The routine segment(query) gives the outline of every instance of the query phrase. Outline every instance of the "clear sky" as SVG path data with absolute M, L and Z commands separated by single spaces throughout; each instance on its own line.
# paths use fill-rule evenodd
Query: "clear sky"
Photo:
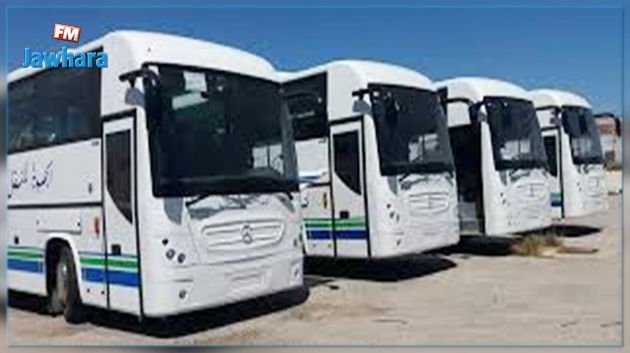
M 335 59 L 348 58 L 373 59 L 402 65 L 417 70 L 435 80 L 458 76 L 487 76 L 507 80 L 527 88 L 552 87 L 574 91 L 587 97 L 598 111 L 621 113 L 622 51 L 622 10 L 614 7 L 578 8 L 526 7 L 527 0 L 515 8 L 475 7 L 427 7 L 425 3 L 410 7 L 385 8 L 387 3 L 371 8 L 329 8 L 312 6 L 295 8 L 280 6 L 272 8 L 108 8 L 86 8 L 82 9 L 60 8 L 10 8 L 8 15 L 9 41 L 7 59 L 9 68 L 14 68 L 23 62 L 25 46 L 35 50 L 56 50 L 64 43 L 51 39 L 54 22 L 82 26 L 81 43 L 87 42 L 115 29 L 140 29 L 174 33 L 231 45 L 264 56 L 280 69 L 289 70 L 304 68 Z

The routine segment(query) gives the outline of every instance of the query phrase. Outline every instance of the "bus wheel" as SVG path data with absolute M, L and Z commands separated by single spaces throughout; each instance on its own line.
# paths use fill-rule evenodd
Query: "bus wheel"
M 79 293 L 75 267 L 72 254 L 69 248 L 65 246 L 61 248 L 58 260 L 55 266 L 54 280 L 50 297 L 50 307 L 56 309 L 64 315 L 65 320 L 69 323 L 79 323 L 84 320 L 83 311 L 83 307 L 81 302 Z

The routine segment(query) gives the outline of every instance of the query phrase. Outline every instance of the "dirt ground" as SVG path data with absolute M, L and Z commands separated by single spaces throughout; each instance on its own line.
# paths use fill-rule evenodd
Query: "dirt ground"
M 319 261 L 306 264 L 309 293 L 294 293 L 266 298 L 183 316 L 170 321 L 139 324 L 133 317 L 94 311 L 88 323 L 76 326 L 67 325 L 60 317 L 54 318 L 41 313 L 42 302 L 35 298 L 12 295 L 8 318 L 8 338 L 13 345 L 145 345 L 149 344 L 222 345 L 553 345 L 620 345 L 622 336 L 621 293 L 622 258 L 620 197 L 611 197 L 611 208 L 605 213 L 568 221 L 556 231 L 565 233 L 564 244 L 581 248 L 597 248 L 598 252 L 590 254 L 556 254 L 546 257 L 524 257 L 509 254 L 510 238 L 467 238 L 457 247 L 408 259 L 380 263 Z

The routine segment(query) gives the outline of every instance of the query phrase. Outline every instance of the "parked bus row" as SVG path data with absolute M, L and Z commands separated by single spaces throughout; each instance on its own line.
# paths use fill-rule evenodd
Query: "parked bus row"
M 266 60 L 243 51 L 203 41 L 156 33 L 119 31 L 82 46 L 76 52 L 108 52 L 108 68 L 18 69 L 9 74 L 9 219 L 8 288 L 47 297 L 50 313 L 63 314 L 69 322 L 81 321 L 86 305 L 147 317 L 163 317 L 302 287 L 303 283 L 303 256 L 376 259 L 412 254 L 456 244 L 464 232 L 503 236 L 548 227 L 554 218 L 580 216 L 606 208 L 601 147 L 589 102 L 575 94 L 552 90 L 527 91 L 511 83 L 485 78 L 457 78 L 436 82 L 416 71 L 389 64 L 364 61 L 336 61 L 299 72 L 279 72 Z

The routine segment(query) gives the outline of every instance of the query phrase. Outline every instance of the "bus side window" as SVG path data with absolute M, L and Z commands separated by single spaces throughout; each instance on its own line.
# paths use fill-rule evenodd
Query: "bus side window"
M 34 120 L 33 116 L 24 115 L 18 118 L 12 116 L 9 126 L 9 151 L 17 151 L 22 150 L 29 146 L 33 145 L 34 137 Z
M 548 160 L 548 165 L 547 169 L 552 176 L 556 177 L 558 176 L 557 161 L 557 153 L 556 136 L 544 136 L 544 145 L 546 152 Z
M 295 140 L 298 141 L 327 137 L 329 133 L 327 109 L 327 81 L 326 74 L 318 74 L 312 76 L 289 82 L 284 85 L 284 95 L 288 108 L 293 127 Z
M 131 192 L 131 138 L 130 131 L 122 131 L 106 135 L 106 164 L 107 189 L 115 205 L 125 218 L 132 223 Z
M 333 135 L 334 161 L 334 171 L 349 189 L 360 195 L 361 193 L 360 177 L 359 144 L 358 131 L 352 131 Z
M 101 69 L 91 68 L 74 68 L 70 69 L 48 69 L 24 79 L 9 84 L 8 96 L 9 104 L 9 116 L 10 152 L 17 152 L 91 139 L 100 137 L 100 117 Z
M 35 121 L 34 126 L 34 143 L 40 145 L 52 145 L 63 141 L 65 138 L 63 122 L 59 115 L 47 115 L 49 116 L 44 116 Z

